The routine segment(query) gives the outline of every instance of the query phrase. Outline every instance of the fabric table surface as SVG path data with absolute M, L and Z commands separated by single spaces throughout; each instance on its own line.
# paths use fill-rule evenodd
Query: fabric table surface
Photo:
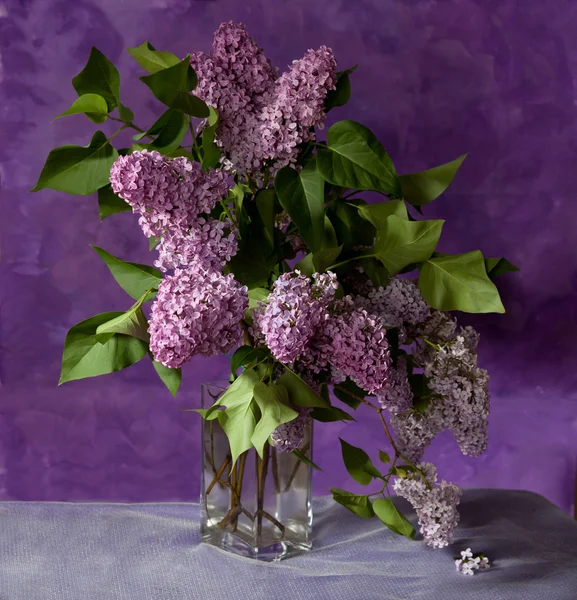
M 577 522 L 539 495 L 527 492 L 491 490 L 465 490 L 461 505 L 461 521 L 453 545 L 439 551 L 426 547 L 422 541 L 410 541 L 389 532 L 377 519 L 360 519 L 326 497 L 315 499 L 314 551 L 274 564 L 239 557 L 199 542 L 198 504 L 172 503 L 151 504 L 0 502 L 0 600 L 193 600 L 197 599 L 274 600 L 386 600 L 390 599 L 577 600 Z M 469 577 L 456 572 L 452 558 L 468 547 L 488 555 L 494 566 Z

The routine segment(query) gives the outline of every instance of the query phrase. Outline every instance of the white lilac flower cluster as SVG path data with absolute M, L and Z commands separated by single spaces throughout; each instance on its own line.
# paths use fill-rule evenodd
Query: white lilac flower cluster
M 396 494 L 408 500 L 416 510 L 421 532 L 427 545 L 436 548 L 441 548 L 451 544 L 454 530 L 459 522 L 459 514 L 456 508 L 460 501 L 461 492 L 458 486 L 444 481 L 437 485 L 437 475 L 435 466 L 430 463 L 419 463 L 417 467 L 418 471 L 410 471 L 406 477 L 396 479 L 393 486 Z
M 392 278 L 386 287 L 376 287 L 370 281 L 365 284 L 363 294 L 355 297 L 355 302 L 370 313 L 377 315 L 387 327 L 400 327 L 405 324 L 416 325 L 422 323 L 430 316 L 431 310 L 422 297 L 420 291 L 413 281 L 399 278 Z
M 465 575 L 474 575 L 476 570 L 484 570 L 490 568 L 490 562 L 488 558 L 481 553 L 477 554 L 473 554 L 470 548 L 465 549 L 467 550 L 461 552 L 461 558 L 455 559 L 456 570 Z
M 447 317 L 439 318 L 435 313 L 430 320 L 435 320 L 435 327 L 427 329 L 436 341 L 434 345 L 424 344 L 412 354 L 416 366 L 421 366 L 432 396 L 424 413 L 409 411 L 393 415 L 391 422 L 396 431 L 399 448 L 411 461 L 419 460 L 434 437 L 446 428 L 451 430 L 463 454 L 476 457 L 486 449 L 490 394 L 488 386 L 489 381 L 488 372 L 477 367 L 477 354 L 478 334 L 470 327 L 463 328 L 457 333 L 454 326 L 454 321 Z M 441 335 L 451 336 L 442 340 Z
M 296 407 L 299 413 L 295 419 L 279 426 L 274 430 L 270 437 L 271 442 L 278 452 L 284 453 L 291 452 L 298 449 L 301 445 L 305 436 L 306 430 L 311 423 L 310 408 L 300 408 Z
M 288 71 L 278 78 L 276 70 L 264 55 L 263 51 L 249 36 L 244 25 L 224 22 L 214 34 L 212 54 L 198 52 L 191 55 L 191 63 L 197 74 L 199 83 L 194 93 L 219 111 L 219 124 L 217 130 L 217 142 L 223 151 L 228 166 L 239 173 L 253 176 L 272 166 L 274 172 L 283 166 L 295 164 L 300 145 L 315 138 L 314 127 L 322 127 L 325 116 L 324 105 L 328 92 L 336 87 L 336 64 L 332 50 L 322 46 L 317 50 L 309 50 L 302 59 L 294 61 Z

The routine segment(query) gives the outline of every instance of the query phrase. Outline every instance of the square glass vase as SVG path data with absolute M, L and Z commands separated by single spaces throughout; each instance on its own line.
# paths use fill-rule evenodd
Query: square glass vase
M 272 445 L 265 443 L 262 459 L 253 447 L 241 455 L 231 471 L 231 453 L 227 437 L 216 419 L 203 421 L 202 431 L 201 524 L 201 541 L 242 556 L 267 561 L 278 561 L 288 557 L 310 551 L 312 547 L 312 469 L 291 452 L 281 453 Z M 202 384 L 202 408 L 208 408 L 225 392 L 229 382 L 213 382 Z M 298 449 L 303 455 L 312 461 L 312 426 L 311 422 Z

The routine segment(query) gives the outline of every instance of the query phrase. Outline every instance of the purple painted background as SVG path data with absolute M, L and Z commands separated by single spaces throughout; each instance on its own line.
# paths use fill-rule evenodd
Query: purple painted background
M 123 49 L 149 39 L 156 47 L 180 54 L 209 47 L 213 31 L 222 20 L 243 20 L 272 59 L 282 67 L 311 47 L 332 45 L 342 68 L 360 64 L 353 78 L 354 98 L 337 116 L 359 120 L 375 130 L 403 173 L 470 154 L 450 192 L 425 211 L 427 217 L 446 217 L 444 250 L 459 253 L 481 247 L 487 255 L 506 256 L 523 270 L 500 281 L 508 315 L 468 318 L 483 331 L 482 364 L 492 372 L 493 406 L 489 450 L 481 459 L 462 458 L 450 436 L 438 438 L 429 452 L 444 477 L 463 485 L 525 488 L 540 492 L 568 511 L 572 505 L 577 458 L 577 248 L 574 237 L 577 224 L 577 127 L 574 82 L 577 75 L 577 5 L 571 0 L 273 0 L 96 0 L 9 0 L 0 4 L 0 159 L 1 163 L 0 498 L 26 500 L 195 500 L 198 492 L 199 416 L 177 409 L 199 404 L 199 382 L 225 376 L 225 361 L 196 359 L 186 368 L 182 394 L 175 400 L 164 390 L 146 360 L 122 373 L 56 387 L 63 338 L 70 326 L 98 312 L 126 309 L 132 302 L 116 285 L 88 243 L 96 244 L 126 259 L 152 261 L 134 218 L 126 213 L 99 224 L 96 197 L 74 197 L 50 191 L 29 194 L 49 150 L 58 144 L 88 144 L 90 124 L 81 116 L 48 122 L 75 99 L 70 80 L 83 66 L 93 43 L 120 66 L 123 102 L 135 110 L 139 124 L 151 124 L 160 107 L 137 78 L 142 72 Z M 339 456 L 337 435 L 368 449 L 385 446 L 374 415 L 360 413 L 358 423 L 321 425 L 316 428 L 316 460 L 326 471 L 315 475 L 317 493 L 350 485 Z

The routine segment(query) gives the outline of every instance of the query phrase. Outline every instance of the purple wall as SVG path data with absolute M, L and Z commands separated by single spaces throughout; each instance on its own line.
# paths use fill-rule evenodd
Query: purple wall
M 198 490 L 199 417 L 177 409 L 199 403 L 199 381 L 219 378 L 227 373 L 224 360 L 195 360 L 186 369 L 183 390 L 176 401 L 164 390 L 146 361 L 118 374 L 56 387 L 62 342 L 69 326 L 100 311 L 126 309 L 132 302 L 116 285 L 88 244 L 97 244 L 126 259 L 151 261 L 133 215 L 123 214 L 99 224 L 95 197 L 73 197 L 49 191 L 28 194 L 51 147 L 65 143 L 87 144 L 90 127 L 81 116 L 48 122 L 75 98 L 69 79 L 81 69 L 93 43 L 120 66 L 123 101 L 135 110 L 139 123 L 150 124 L 158 106 L 137 78 L 141 71 L 124 50 L 145 40 L 180 55 L 209 46 L 213 31 L 222 20 L 243 20 L 272 59 L 281 66 L 319 44 L 332 45 L 342 68 L 360 63 L 353 80 L 354 99 L 337 117 L 359 120 L 377 131 L 402 173 L 449 160 L 465 152 L 471 153 L 450 192 L 425 211 L 427 216 L 447 218 L 444 247 L 450 253 L 482 248 L 489 255 L 504 255 L 523 269 L 500 283 L 508 315 L 470 318 L 483 332 L 482 362 L 492 373 L 493 404 L 489 451 L 480 459 L 462 458 L 449 436 L 438 439 L 429 453 L 443 476 L 463 485 L 526 488 L 540 492 L 568 511 L 572 503 L 577 459 L 577 248 L 574 240 L 577 223 L 577 127 L 574 82 L 577 72 L 577 5 L 570 0 L 251 0 L 192 1 L 188 0 L 9 0 L 0 5 L 1 242 L 0 417 L 0 498 L 26 500 L 195 500 Z M 368 413 L 357 424 L 317 426 L 316 459 L 326 470 L 315 476 L 317 492 L 350 485 L 340 462 L 337 434 L 368 449 L 384 446 L 379 426 Z

